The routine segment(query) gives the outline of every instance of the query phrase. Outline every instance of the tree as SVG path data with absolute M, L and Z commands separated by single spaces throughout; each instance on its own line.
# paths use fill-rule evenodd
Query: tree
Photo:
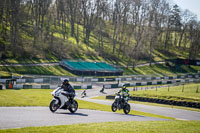
M 109 8 L 108 6 L 109 2 L 108 4 L 106 0 L 97 0 L 97 17 L 98 15 L 97 22 L 98 24 L 97 25 L 98 41 L 98 46 L 99 52 L 103 51 L 103 44 L 104 44 L 103 40 L 104 34 L 104 30 L 106 27 L 105 18 Z
M 181 19 L 179 6 L 175 4 L 173 7 L 171 16 L 170 17 L 170 22 L 172 29 L 174 32 L 174 46 L 177 46 L 177 41 L 178 43 L 177 39 L 178 37 L 177 36 L 178 34 L 176 33 L 179 33 L 181 29 L 182 24 L 181 23 Z
M 182 15 L 182 23 L 181 21 L 182 25 L 181 26 L 180 37 L 178 45 L 180 49 L 184 35 L 185 33 L 185 40 L 186 38 L 187 31 L 186 30 L 188 29 L 188 25 L 190 22 L 191 21 L 195 20 L 195 18 L 196 16 L 188 10 L 185 10 Z M 186 48 L 186 43 L 184 43 L 184 48 Z
M 12 1 L 8 0 L 7 3 L 9 7 L 9 16 L 10 32 L 10 44 L 11 42 L 13 56 L 15 57 L 18 52 L 17 51 L 19 47 L 20 41 L 20 34 L 18 33 L 19 29 L 20 17 L 20 7 L 21 1 L 19 0 Z
M 79 2 L 79 0 L 66 0 L 66 7 L 65 5 L 66 9 L 66 14 L 68 15 L 66 15 L 71 25 L 71 35 L 73 38 L 74 34 L 75 30 L 74 32 L 75 26 L 77 13 Z
M 131 11 L 131 19 L 132 17 L 131 23 L 133 31 L 133 36 L 135 41 L 135 45 L 133 46 L 129 52 L 129 57 L 128 61 L 127 66 L 129 66 L 131 59 L 131 58 L 135 61 L 131 62 L 133 63 L 133 70 L 139 58 L 141 53 L 142 53 L 143 46 L 145 43 L 145 29 L 147 21 L 148 20 L 147 15 L 148 13 L 146 9 L 148 5 L 147 5 L 148 3 L 141 1 L 136 1 L 138 0 L 134 1 L 133 2 L 131 6 L 132 7 L 133 7 Z
M 171 17 L 170 16 L 171 9 L 168 4 L 168 8 L 165 13 L 165 21 L 167 21 L 163 24 L 166 24 L 164 26 L 165 32 L 164 30 L 165 34 L 164 49 L 167 50 L 167 48 L 170 48 L 168 47 L 170 39 L 171 27 Z M 169 15 L 167 15 L 168 13 Z
M 200 23 L 195 20 L 194 20 L 190 22 L 189 27 L 189 37 L 191 42 L 189 50 L 189 59 L 196 59 L 197 55 L 199 54 L 200 48 Z
M 81 1 L 82 3 L 82 9 L 83 15 L 82 13 L 83 18 L 83 22 L 84 20 L 83 24 L 85 31 L 84 30 L 85 38 L 84 40 L 87 45 L 89 45 L 90 37 L 91 32 L 93 31 L 96 25 L 97 17 L 95 13 L 97 12 L 95 12 L 97 8 L 97 0 L 83 0 Z

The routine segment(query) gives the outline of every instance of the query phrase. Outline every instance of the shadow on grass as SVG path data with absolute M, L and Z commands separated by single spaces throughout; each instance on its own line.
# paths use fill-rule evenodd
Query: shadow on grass
M 137 74 L 135 75 L 140 74 L 141 74 L 141 73 L 134 69 L 130 68 L 123 67 L 125 68 L 122 68 L 124 72 L 124 75 L 128 75 Z
M 73 75 L 73 74 L 64 69 L 60 66 L 48 66 L 50 67 L 46 66 L 28 66 L 30 67 L 24 66 L 7 66 L 9 67 L 2 66 L 4 67 L 0 67 L 0 71 L 5 71 L 9 73 L 27 74 L 43 75 Z
M 163 76 L 167 73 L 164 73 L 160 71 L 158 71 L 155 67 L 151 67 L 152 71 L 154 71 L 155 74 L 158 74 Z M 168 71 L 167 68 L 160 64 L 158 64 L 157 67 L 165 71 L 167 71 L 171 72 L 168 68 Z

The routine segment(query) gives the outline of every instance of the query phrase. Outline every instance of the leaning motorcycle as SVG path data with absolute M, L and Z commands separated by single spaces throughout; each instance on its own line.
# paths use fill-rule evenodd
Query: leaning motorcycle
M 86 97 L 87 93 L 86 95 L 86 90 L 84 90 L 81 95 L 81 99 L 82 98 Z
M 128 114 L 130 111 L 130 104 L 129 106 L 128 102 L 125 101 L 124 95 L 121 95 L 117 93 L 115 97 L 115 100 L 111 107 L 112 111 L 115 112 L 116 112 L 117 109 L 121 110 L 122 108 L 124 112 L 126 114 Z
M 54 97 L 50 103 L 49 108 L 51 112 L 55 112 L 58 109 L 62 109 L 69 110 L 71 113 L 75 113 L 76 112 L 78 108 L 78 104 L 76 100 L 75 101 L 74 96 L 75 94 L 68 93 L 64 91 L 63 90 L 63 89 L 59 87 L 57 88 L 51 93 L 53 97 Z

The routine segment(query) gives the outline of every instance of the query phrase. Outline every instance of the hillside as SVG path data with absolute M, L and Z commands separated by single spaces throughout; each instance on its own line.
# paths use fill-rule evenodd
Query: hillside
M 105 61 L 111 64 L 124 67 L 129 66 L 133 66 L 133 68 L 138 64 L 159 61 L 163 61 L 166 59 L 183 58 L 190 59 L 200 59 L 200 52 L 199 38 L 200 26 L 199 24 L 190 13 L 188 21 L 184 19 L 185 15 L 181 16 L 181 12 L 177 6 L 167 8 L 168 0 L 163 3 L 159 1 L 145 3 L 141 2 L 140 5 L 135 1 L 128 3 L 120 1 L 121 3 L 102 1 L 94 1 L 94 3 L 74 0 L 66 0 L 66 4 L 61 1 L 28 1 L 24 3 L 20 1 L 13 3 L 9 1 L 2 0 L 0 4 L 2 5 L 0 16 L 0 64 L 11 63 L 32 63 L 57 62 L 63 59 L 75 59 L 91 61 Z M 11 68 L 0 67 L 2 73 L 6 75 L 13 73 L 26 74 L 24 73 L 40 74 L 54 74 L 51 71 L 57 70 L 56 75 L 62 75 L 62 68 L 49 68 L 43 67 L 30 70 L 26 68 Z M 129 68 L 129 69 L 124 68 L 126 74 L 151 74 L 151 73 Z M 152 74 L 167 73 L 165 70 L 170 71 L 169 73 L 175 72 L 164 66 L 157 66 L 156 67 L 165 68 L 159 72 L 153 72 L 155 68 L 151 68 Z M 182 72 L 197 72 L 198 68 L 184 67 Z M 153 10 L 155 2 L 161 6 Z M 150 8 L 139 8 L 137 7 L 145 7 L 148 6 Z M 63 72 L 67 75 L 72 75 L 67 72 Z M 163 8 L 167 12 L 161 12 Z M 172 14 L 168 14 L 168 11 L 172 11 Z M 113 4 L 115 8 L 110 7 Z M 132 5 L 133 9 L 129 8 Z M 140 15 L 140 12 L 145 13 Z M 117 6 L 121 4 L 122 7 Z
M 54 41 L 52 49 L 47 48 L 47 50 L 43 49 L 37 49 L 38 46 L 43 47 L 49 45 L 48 42 L 40 42 L 36 48 L 32 47 L 30 51 L 25 51 L 25 56 L 21 51 L 17 51 L 18 53 L 15 57 L 11 50 L 7 49 L 1 56 L 0 64 L 13 63 L 38 63 L 53 62 L 57 62 L 63 59 L 79 59 L 91 61 L 105 61 L 109 63 L 119 65 L 126 66 L 127 64 L 131 65 L 133 64 L 135 65 L 143 63 L 150 62 L 149 55 L 148 53 L 144 53 L 145 51 L 141 51 L 141 56 L 137 59 L 131 59 L 128 64 L 128 60 L 129 56 L 122 52 L 118 53 L 112 53 L 112 40 L 111 36 L 112 32 L 111 33 L 113 26 L 108 23 L 109 30 L 104 33 L 108 35 L 104 37 L 103 41 L 104 45 L 103 50 L 99 49 L 98 43 L 98 31 L 94 30 L 91 34 L 90 41 L 89 45 L 84 42 L 84 31 L 79 31 L 80 37 L 79 44 L 77 44 L 75 37 L 70 37 L 70 26 L 67 22 L 66 24 L 68 31 L 66 34 L 67 38 L 64 39 L 63 35 L 60 33 L 64 32 L 60 28 L 56 29 L 53 35 Z M 152 62 L 160 61 L 164 61 L 166 59 L 184 58 L 188 58 L 188 54 L 189 48 L 180 48 L 173 46 L 165 50 L 163 46 L 158 46 L 153 49 L 152 54 Z M 8 47 L 12 47 L 10 46 L 9 42 L 3 42 L 3 39 L 0 35 L 0 39 L 5 45 L 9 45 Z M 22 39 L 22 43 L 26 41 L 33 41 L 28 37 Z M 83 30 L 83 26 L 79 24 L 79 30 Z M 28 49 L 29 46 L 23 45 L 24 50 Z M 198 54 L 197 59 L 200 59 L 200 54 Z M 135 41 L 134 39 L 131 39 L 131 43 Z M 25 33 L 24 36 L 28 36 Z M 119 44 L 116 44 L 118 48 Z M 75 27 L 75 31 L 77 30 Z M 134 43 L 130 45 L 134 45 Z M 34 33 L 29 33 L 32 34 Z

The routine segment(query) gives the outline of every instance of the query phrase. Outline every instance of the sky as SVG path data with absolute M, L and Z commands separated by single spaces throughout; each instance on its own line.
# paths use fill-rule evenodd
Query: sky
M 197 15 L 197 19 L 200 20 L 200 0 L 174 0 L 172 1 L 180 7 L 180 8 L 184 10 L 187 9 L 193 13 Z

